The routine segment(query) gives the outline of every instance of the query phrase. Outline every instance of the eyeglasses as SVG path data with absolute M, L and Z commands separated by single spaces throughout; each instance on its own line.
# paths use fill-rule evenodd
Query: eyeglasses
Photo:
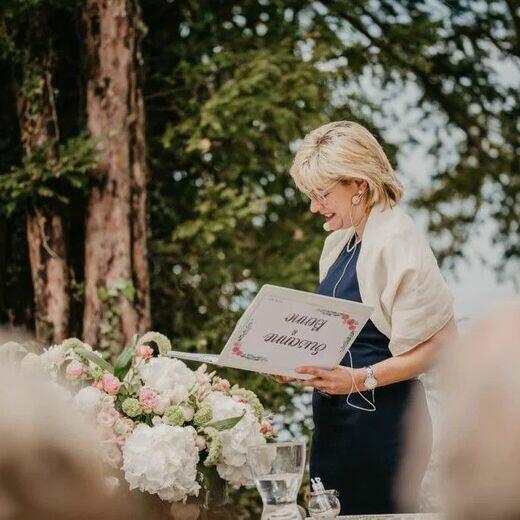
M 326 202 L 326 198 L 331 192 L 336 185 L 340 182 L 342 181 L 338 180 L 337 180 L 332 183 L 329 187 L 322 190 L 311 190 L 308 195 L 311 199 L 315 200 L 321 204 L 324 205 Z

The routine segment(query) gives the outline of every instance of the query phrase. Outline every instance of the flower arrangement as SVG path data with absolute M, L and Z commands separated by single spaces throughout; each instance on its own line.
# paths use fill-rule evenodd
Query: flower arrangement
M 230 383 L 202 365 L 196 370 L 192 370 L 181 361 L 167 356 L 172 347 L 168 338 L 158 332 L 148 332 L 135 340 L 133 345 L 124 350 L 113 365 L 97 354 L 89 345 L 75 338 L 71 338 L 46 350 L 41 354 L 26 353 L 21 360 L 21 369 L 43 371 L 59 386 L 68 381 L 70 397 L 85 418 L 95 424 L 99 434 L 103 459 L 109 466 L 121 471 L 130 488 L 157 495 L 163 500 L 172 502 L 184 501 L 190 496 L 197 496 L 204 483 L 204 474 L 210 469 L 215 470 L 221 478 L 236 487 L 253 484 L 245 456 L 249 447 L 267 443 L 266 439 L 274 435 L 268 416 L 258 398 L 253 392 Z

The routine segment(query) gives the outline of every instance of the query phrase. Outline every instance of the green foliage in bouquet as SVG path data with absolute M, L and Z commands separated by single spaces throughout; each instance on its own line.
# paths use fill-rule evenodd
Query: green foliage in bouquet
M 208 487 L 224 481 L 237 488 L 252 483 L 246 457 L 248 448 L 263 444 L 274 435 L 269 416 L 254 392 L 233 385 L 202 365 L 194 372 L 181 361 L 167 357 L 172 345 L 167 337 L 157 332 L 149 332 L 141 336 L 136 335 L 131 345 L 124 349 L 113 365 L 93 350 L 91 346 L 76 338 L 70 338 L 38 355 L 13 342 L 0 347 L 0 357 L 20 364 L 22 371 L 47 375 L 54 383 L 67 388 L 79 412 L 98 430 L 100 437 L 99 451 L 108 468 L 132 489 L 137 489 L 169 502 L 189 500 L 208 505 L 208 494 L 216 492 Z

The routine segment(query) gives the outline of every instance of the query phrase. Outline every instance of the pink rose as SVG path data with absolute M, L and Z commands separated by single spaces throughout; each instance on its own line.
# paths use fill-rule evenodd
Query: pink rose
M 350 326 L 354 326 L 356 324 L 356 320 L 351 318 L 352 319 L 348 319 L 346 323 Z
M 230 384 L 228 380 L 226 379 L 221 379 L 216 383 L 215 388 L 218 390 L 224 392 L 228 392 L 230 389 Z
M 147 413 L 151 413 L 155 407 L 159 404 L 159 397 L 156 391 L 151 388 L 147 387 L 143 387 L 139 393 L 139 402 L 143 410 Z
M 99 423 L 102 427 L 111 428 L 114 424 L 116 419 L 112 413 L 103 410 L 98 413 L 97 419 L 98 425 Z
M 80 362 L 76 360 L 72 360 L 68 365 L 66 369 L 66 374 L 67 378 L 72 379 L 78 379 L 84 372 L 84 365 Z
M 127 440 L 127 436 L 117 436 L 116 438 L 116 442 L 119 447 L 123 447 Z
M 268 422 L 266 421 L 262 421 L 260 428 L 261 433 L 265 436 L 269 436 L 273 434 L 273 429 L 272 425 Z
M 97 389 L 102 391 L 104 390 L 102 380 L 100 379 L 101 380 L 93 381 L 92 386 L 92 387 L 97 388 Z
M 142 344 L 137 346 L 136 350 L 136 354 L 142 358 L 145 359 L 150 359 L 153 355 L 153 350 L 150 346 L 145 344 Z
M 117 377 L 116 377 L 111 374 L 107 373 L 102 376 L 101 382 L 103 390 L 110 395 L 116 395 L 118 392 L 122 384 Z

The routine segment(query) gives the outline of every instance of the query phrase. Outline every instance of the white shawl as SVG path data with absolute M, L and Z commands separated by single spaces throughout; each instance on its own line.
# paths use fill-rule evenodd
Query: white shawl
M 380 202 L 374 206 L 370 212 L 363 233 L 360 252 L 357 264 L 357 275 L 362 302 L 375 307 L 371 319 L 375 326 L 390 339 L 389 348 L 394 356 L 404 353 L 430 338 L 446 324 L 453 315 L 453 298 L 449 289 L 439 270 L 437 262 L 427 241 L 419 231 L 410 217 L 397 206 L 384 208 Z M 354 232 L 353 227 L 332 232 L 325 241 L 319 264 L 320 283 Z

